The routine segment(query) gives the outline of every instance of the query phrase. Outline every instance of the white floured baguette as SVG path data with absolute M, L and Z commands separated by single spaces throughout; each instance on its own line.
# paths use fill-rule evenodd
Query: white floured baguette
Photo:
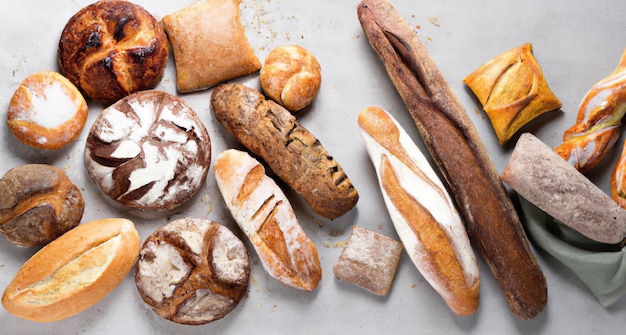
M 48 244 L 29 259 L 19 270 L 3 294 L 2 303 L 8 312 L 25 319 L 41 322 L 57 321 L 74 315 L 94 305 L 117 287 L 124 279 L 137 261 L 140 245 L 140 237 L 132 222 L 126 219 L 100 219 L 79 225 Z
M 501 175 L 501 179 L 527 200 L 554 218 L 570 228 L 593 240 L 604 243 L 615 244 L 622 242 L 626 236 L 626 211 L 586 177 L 539 139 L 530 133 L 524 133 L 520 137 L 508 162 Z
M 377 174 L 380 186 L 387 208 L 396 230 L 411 259 L 426 279 L 442 297 L 453 311 L 460 315 L 472 315 L 479 305 L 479 271 L 476 259 L 462 221 L 448 193 L 436 173 L 419 149 L 393 117 L 379 107 L 368 107 L 361 112 L 358 119 L 362 137 Z
M 266 271 L 274 278 L 287 285 L 304 290 L 312 290 L 316 288 L 321 278 L 321 269 L 316 248 L 311 240 L 307 236 L 298 222 L 290 203 L 280 188 L 270 177 L 266 176 L 264 167 L 247 153 L 232 148 L 221 153 L 216 160 L 214 168 L 218 187 L 230 212 L 239 226 L 252 243 Z

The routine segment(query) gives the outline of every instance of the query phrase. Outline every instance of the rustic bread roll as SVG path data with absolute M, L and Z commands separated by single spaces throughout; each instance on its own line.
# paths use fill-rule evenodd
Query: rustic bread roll
M 227 228 L 218 223 L 206 220 L 186 218 L 174 221 L 160 228 L 149 236 L 144 243 L 140 253 L 135 279 L 138 290 L 142 298 L 156 313 L 162 317 L 181 324 L 203 324 L 222 318 L 234 309 L 247 291 L 250 267 L 249 258 L 243 242 Z
M 376 295 L 385 296 L 389 294 L 402 251 L 402 243 L 384 235 L 359 226 L 354 225 L 345 246 L 341 253 L 339 258 L 333 269 L 334 274 L 341 279 L 354 284 L 367 290 Z
M 337 218 L 346 213 L 356 205 L 359 196 L 355 188 L 341 167 L 322 145 L 320 141 L 306 129 L 300 125 L 291 113 L 273 101 L 265 99 L 260 92 L 240 84 L 230 83 L 220 85 L 214 89 L 211 98 L 211 105 L 217 120 L 241 143 L 253 153 L 265 161 L 276 175 L 301 195 L 313 211 L 329 219 Z
M 502 172 L 502 180 L 527 200 L 568 227 L 595 241 L 610 244 L 619 244 L 626 238 L 626 210 L 621 207 L 575 168 L 535 136 L 529 133 L 524 133 L 518 141 L 507 165 Z
M 22 142 L 35 148 L 42 149 L 56 150 L 64 147 L 76 139 L 84 127 L 88 113 L 88 107 L 85 100 L 79 90 L 66 78 L 54 71 L 42 71 L 29 76 L 22 81 L 10 100 L 7 115 L 8 128 L 15 137 Z
M 305 233 L 299 224 L 289 201 L 275 182 L 269 177 L 265 175 L 265 170 L 262 165 L 248 154 L 237 150 L 231 149 L 223 152 L 218 156 L 214 167 L 217 184 L 225 202 L 236 222 L 252 243 L 265 270 L 274 278 L 286 285 L 305 290 L 314 290 L 321 279 L 322 272 L 315 246 Z
M 83 215 L 85 205 L 80 191 L 72 182 L 62 170 L 54 166 L 42 164 L 27 164 L 9 170 L 0 180 L 0 231 L 4 234 L 8 241 L 18 246 L 27 247 L 37 246 L 46 244 L 78 225 Z
M 42 248 L 22 266 L 4 292 L 2 299 L 2 303 L 6 310 L 19 317 L 37 322 L 48 322 L 60 320 L 79 313 L 94 305 L 117 287 L 125 278 L 136 262 L 140 244 L 140 238 L 131 220 L 112 218 L 93 221 L 79 225 Z
M 267 56 L 264 62 L 264 65 L 260 72 L 260 80 L 262 89 L 267 96 L 292 112 L 296 112 L 311 104 L 318 92 L 321 84 L 321 68 L 317 60 L 311 52 L 304 48 L 298 45 L 288 45 L 274 48 Z
M 118 0 L 98 1 L 81 9 L 67 22 L 61 34 L 58 50 L 58 62 L 60 71 L 89 97 L 97 101 L 108 104 L 136 91 L 153 88 L 161 81 L 168 59 L 168 41 L 163 29 L 152 15 L 142 7 L 131 2 Z
M 98 187 L 111 198 L 123 205 L 145 212 L 162 212 L 174 209 L 188 200 L 201 188 L 208 172 L 211 156 L 210 138 L 204 125 L 193 110 L 180 98 L 165 92 L 153 90 L 137 92 L 124 98 L 103 110 L 91 127 L 86 143 L 85 162 L 89 174 Z
M 455 313 L 464 316 L 474 314 L 479 304 L 480 278 L 478 265 L 466 231 L 455 205 L 442 182 L 421 151 L 395 119 L 385 111 L 377 107 L 368 107 L 359 114 L 358 119 L 362 137 L 376 172 L 384 200 L 395 228 L 411 259 L 424 277 L 441 296 Z
M 502 146 L 521 128 L 539 116 L 553 110 L 560 108 L 562 104 L 550 89 L 544 76 L 540 66 L 532 52 L 532 46 L 529 42 L 520 46 L 512 49 L 490 60 L 478 68 L 463 80 L 476 96 L 482 105 Z
M 239 2 L 235 0 L 203 0 L 165 16 L 162 21 L 165 30 L 171 44 L 176 66 L 177 90 L 182 93 L 203 90 L 222 82 L 256 72 L 261 68 L 261 64 L 248 42 L 240 17 Z

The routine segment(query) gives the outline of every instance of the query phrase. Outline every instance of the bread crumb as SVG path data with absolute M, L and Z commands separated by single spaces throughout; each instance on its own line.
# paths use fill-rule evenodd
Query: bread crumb
M 431 23 L 437 27 L 440 27 L 440 25 L 437 17 L 429 17 L 428 19 Z

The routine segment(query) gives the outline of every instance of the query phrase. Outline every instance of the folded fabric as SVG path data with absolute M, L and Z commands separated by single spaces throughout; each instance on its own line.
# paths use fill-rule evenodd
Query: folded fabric
M 585 237 L 557 221 L 522 197 L 518 195 L 521 217 L 531 242 L 554 257 L 575 273 L 592 292 L 602 306 L 607 307 L 618 301 L 626 292 L 626 249 L 619 245 L 611 245 L 595 242 Z

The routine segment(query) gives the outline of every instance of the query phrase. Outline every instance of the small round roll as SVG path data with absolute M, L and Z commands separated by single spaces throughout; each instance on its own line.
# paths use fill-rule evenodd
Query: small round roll
M 265 94 L 270 98 L 283 106 L 291 112 L 296 112 L 310 105 L 318 93 L 321 83 L 321 68 L 316 58 L 306 49 L 298 45 L 287 45 L 278 47 L 272 50 L 268 55 L 261 70 L 260 75 L 261 86 Z
M 85 126 L 88 113 L 88 107 L 85 100 L 79 90 L 69 80 L 59 73 L 52 71 L 42 71 L 31 75 L 23 80 L 13 95 L 8 107 L 7 120 L 9 130 L 18 140 L 32 147 L 39 149 L 57 150 L 62 148 L 75 140 Z

